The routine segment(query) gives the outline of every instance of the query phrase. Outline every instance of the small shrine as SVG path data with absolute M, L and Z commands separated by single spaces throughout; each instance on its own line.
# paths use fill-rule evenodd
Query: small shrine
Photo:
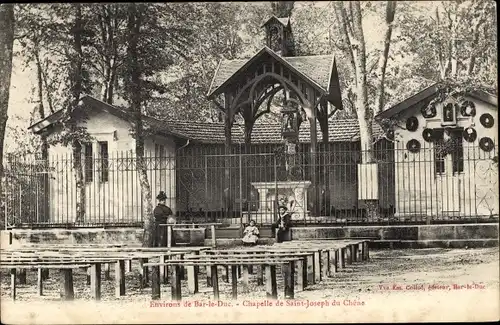
M 298 183 L 308 185 L 300 186 L 301 191 L 310 187 L 308 199 L 304 197 L 294 198 L 295 201 L 303 201 L 304 212 L 309 205 L 313 208 L 309 212 L 314 216 L 319 216 L 319 200 L 318 189 L 319 179 L 317 158 L 318 146 L 318 131 L 322 134 L 323 142 L 328 142 L 328 118 L 331 112 L 342 108 L 340 84 L 334 55 L 296 56 L 290 17 L 272 17 L 261 26 L 266 30 L 266 46 L 249 59 L 241 60 L 221 60 L 212 81 L 208 96 L 224 114 L 226 154 L 231 154 L 231 129 L 238 113 L 244 120 L 247 144 L 251 143 L 251 131 L 257 119 L 263 114 L 270 112 L 270 103 L 276 94 L 281 93 L 283 98 L 281 109 L 282 127 L 281 132 L 285 149 L 287 177 L 288 186 L 284 183 L 277 186 L 275 182 L 267 184 L 254 184 L 260 195 L 260 209 L 267 209 L 268 199 L 263 191 L 272 187 L 282 189 L 285 193 L 274 194 L 290 196 L 295 190 Z M 297 145 L 300 125 L 305 122 L 310 124 L 310 150 L 309 179 L 304 178 L 304 172 L 297 167 Z M 225 183 L 230 184 L 230 171 L 228 167 L 225 176 Z M 231 200 L 226 200 L 228 213 L 232 211 Z M 269 105 L 263 105 L 267 100 Z M 321 126 L 319 131 L 317 125 Z

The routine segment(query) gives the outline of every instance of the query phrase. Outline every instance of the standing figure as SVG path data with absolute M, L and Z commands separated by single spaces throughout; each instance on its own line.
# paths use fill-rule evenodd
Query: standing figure
M 244 229 L 242 241 L 245 244 L 255 245 L 257 243 L 259 236 L 259 231 L 257 227 L 255 225 L 255 221 L 251 219 L 249 226 L 248 226 Z
M 158 204 L 154 209 L 153 213 L 155 220 L 155 230 L 154 247 L 167 247 L 167 228 L 164 226 L 160 226 L 160 224 L 175 223 L 175 217 L 172 216 L 173 212 L 172 212 L 171 208 L 166 205 L 166 201 L 167 197 L 164 191 L 160 191 L 160 192 L 157 196 Z
M 279 214 L 278 218 L 275 223 L 271 225 L 272 236 L 277 238 L 277 242 L 279 243 L 283 242 L 284 236 L 287 231 L 288 231 L 292 224 L 291 221 L 291 215 L 288 211 L 288 208 L 285 206 L 279 206 Z M 276 231 L 277 229 L 277 233 L 276 235 Z

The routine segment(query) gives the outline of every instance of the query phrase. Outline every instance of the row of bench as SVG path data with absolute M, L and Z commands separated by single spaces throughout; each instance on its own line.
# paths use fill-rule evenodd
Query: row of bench
M 170 284 L 172 300 L 182 300 L 181 287 L 181 280 L 187 277 L 188 293 L 193 294 L 199 292 L 199 276 L 201 267 L 206 268 L 207 286 L 212 287 L 214 299 L 220 299 L 219 280 L 219 269 L 225 270 L 225 282 L 231 279 L 232 297 L 236 300 L 238 293 L 238 278 L 241 278 L 244 285 L 248 285 L 250 275 L 256 269 L 257 284 L 262 286 L 265 282 L 267 297 L 277 299 L 277 267 L 281 268 L 284 280 L 284 297 L 292 300 L 296 290 L 303 290 L 308 286 L 330 276 L 354 261 L 369 259 L 369 240 L 360 240 L 315 240 L 304 242 L 291 241 L 269 246 L 258 246 L 242 249 L 218 250 L 207 247 L 181 247 L 159 248 L 128 247 L 116 245 L 97 246 L 93 245 L 40 245 L 0 250 L 0 267 L 10 269 L 11 281 L 11 297 L 16 300 L 16 277 L 18 273 L 26 278 L 25 273 L 27 269 L 37 269 L 38 273 L 37 282 L 38 294 L 43 295 L 43 281 L 47 278 L 46 271 L 50 269 L 59 269 L 61 276 L 61 298 L 68 300 L 74 299 L 73 276 L 73 269 L 84 268 L 88 270 L 88 283 L 91 287 L 92 299 L 101 300 L 101 282 L 102 264 L 105 268 L 104 277 L 110 279 L 109 267 L 115 264 L 115 295 L 119 297 L 125 295 L 125 271 L 131 271 L 132 261 L 139 260 L 142 287 L 147 287 L 149 280 L 149 274 L 151 269 L 151 287 L 152 299 L 160 299 L 161 291 L 161 284 Z

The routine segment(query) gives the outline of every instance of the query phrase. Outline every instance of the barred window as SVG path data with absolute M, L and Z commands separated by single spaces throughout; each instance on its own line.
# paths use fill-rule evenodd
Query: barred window
M 108 142 L 106 141 L 101 141 L 99 142 L 100 152 L 100 159 L 101 165 L 100 176 L 101 182 L 107 182 L 109 179 L 109 159 L 108 146 Z

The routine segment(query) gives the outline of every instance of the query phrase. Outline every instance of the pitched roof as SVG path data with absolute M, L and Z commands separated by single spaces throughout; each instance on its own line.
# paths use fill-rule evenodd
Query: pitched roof
M 332 65 L 333 55 L 317 55 L 315 56 L 283 57 L 281 58 L 316 83 L 325 90 L 328 90 Z M 225 82 L 250 60 L 246 60 L 239 59 L 235 60 L 222 60 L 219 65 L 219 67 L 215 74 L 210 88 L 208 93 L 211 94 L 213 92 Z
M 430 98 L 434 97 L 439 91 L 440 83 L 435 83 L 415 94 L 408 98 L 385 110 L 378 114 L 375 118 L 380 119 L 389 118 L 413 106 L 418 103 Z M 494 106 L 498 108 L 498 100 L 497 96 L 488 93 L 483 91 L 476 91 L 469 94 L 468 95 L 481 100 Z
M 166 136 L 171 136 L 183 139 L 189 139 L 196 142 L 208 144 L 221 144 L 225 142 L 224 123 L 186 121 L 184 120 L 163 120 L 144 115 L 142 115 L 145 126 L 150 128 L 152 132 Z M 329 121 L 329 142 L 354 142 L 359 140 L 359 125 L 357 119 L 339 119 Z M 254 125 L 252 136 L 252 143 L 257 144 L 275 144 L 284 142 L 281 136 L 281 125 L 278 123 L 264 124 L 258 123 Z M 91 96 L 86 96 L 82 98 L 88 107 L 100 109 L 125 120 L 129 121 L 133 121 L 134 117 L 132 113 L 124 108 L 108 104 L 97 99 Z M 29 127 L 34 133 L 38 133 L 50 125 L 59 121 L 63 116 L 64 111 L 61 109 L 44 119 L 34 124 Z M 244 125 L 234 124 L 232 130 L 232 141 L 235 143 L 244 143 Z M 299 130 L 299 142 L 307 144 L 310 140 L 310 128 L 308 122 L 303 122 Z M 374 122 L 373 131 L 375 139 L 379 139 L 383 134 L 382 128 Z M 318 141 L 322 141 L 322 134 L 318 122 L 317 127 L 317 137 Z
M 183 134 L 191 140 L 201 143 L 224 143 L 225 139 L 223 123 L 196 122 L 191 121 L 172 120 L 161 122 L 163 125 L 167 125 L 175 133 Z M 357 119 L 341 119 L 329 121 L 329 142 L 354 142 L 359 140 L 359 125 Z M 252 131 L 252 144 L 274 144 L 283 142 L 281 135 L 281 125 L 277 123 L 269 124 L 256 124 Z M 232 130 L 232 139 L 233 143 L 244 143 L 244 125 L 234 124 Z M 299 142 L 307 144 L 310 140 L 310 130 L 309 123 L 303 122 L 299 130 Z M 377 124 L 373 124 L 374 138 L 379 139 L 383 134 L 382 128 Z M 322 135 L 319 124 L 317 124 L 317 137 L 318 141 L 322 141 Z
M 274 15 L 273 15 L 264 23 L 263 23 L 261 27 L 265 26 L 269 21 L 274 19 L 281 23 L 282 25 L 286 27 L 290 22 L 290 18 L 288 17 L 283 17 L 279 18 Z

